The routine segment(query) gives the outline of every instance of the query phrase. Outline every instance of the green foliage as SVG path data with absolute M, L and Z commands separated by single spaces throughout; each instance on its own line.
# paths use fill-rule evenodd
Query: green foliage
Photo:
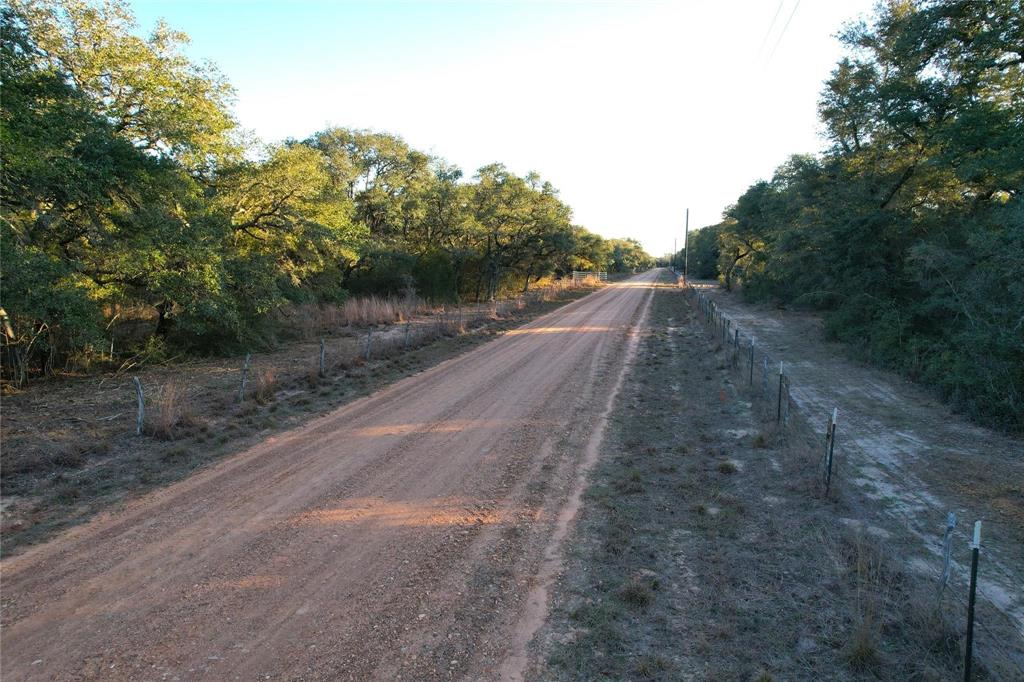
M 483 167 L 468 183 L 459 169 L 411 147 L 396 135 L 364 130 L 326 129 L 305 140 L 267 146 L 244 142 L 229 111 L 233 89 L 212 66 L 192 64 L 181 52 L 189 37 L 160 23 L 145 37 L 138 37 L 135 19 L 124 0 L 11 0 L 2 7 L 0 70 L 4 99 L 0 115 L 2 305 L 4 365 L 21 381 L 28 371 L 46 371 L 109 347 L 120 309 L 144 310 L 151 318 L 151 333 L 133 338 L 139 348 L 120 348 L 154 358 L 153 348 L 217 352 L 272 343 L 274 310 L 286 302 L 340 302 L 351 292 L 396 295 L 415 293 L 437 300 L 487 299 L 577 267 L 641 268 L 649 260 L 635 242 L 609 242 L 571 223 L 571 212 L 551 185 L 534 174 L 519 178 L 498 163 Z
M 685 262 L 690 276 L 696 279 L 715 279 L 718 274 L 718 263 L 720 255 L 719 239 L 724 229 L 724 225 L 711 225 L 692 232 L 688 235 L 689 243 L 686 248 L 690 251 L 688 262 L 684 261 L 686 257 L 686 249 L 681 251 L 676 260 L 680 262 Z
M 826 311 L 826 330 L 832 337 L 849 342 L 868 358 L 935 386 L 954 403 L 983 421 L 1024 430 L 1024 289 L 1019 276 L 1024 251 L 1024 14 L 1019 1 L 918 0 L 881 5 L 873 24 L 853 24 L 843 36 L 852 53 L 838 64 L 822 95 L 818 111 L 834 146 L 819 159 L 796 156 L 777 170 L 771 181 L 755 183 L 730 210 L 719 237 L 719 272 L 727 287 L 740 280 L 748 297 L 819 307 Z
M 635 272 L 653 267 L 655 261 L 644 250 L 636 239 L 613 239 L 606 242 L 609 248 L 608 261 L 610 271 L 621 273 Z
M 160 22 L 146 39 L 135 36 L 136 21 L 128 6 L 119 0 L 106 0 L 100 4 L 79 0 L 12 0 L 11 5 L 34 43 L 42 62 L 58 73 L 91 103 L 96 113 L 110 123 L 116 133 L 139 149 L 176 159 L 192 172 L 210 172 L 218 159 L 235 151 L 226 134 L 236 125 L 227 110 L 234 91 L 212 66 L 192 64 L 181 52 L 190 39 Z

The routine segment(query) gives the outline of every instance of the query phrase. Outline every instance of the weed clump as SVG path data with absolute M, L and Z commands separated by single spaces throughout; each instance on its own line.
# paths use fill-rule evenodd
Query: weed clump
M 166 463 L 179 463 L 189 459 L 189 450 L 179 445 L 168 450 L 162 455 L 161 460 Z
M 627 604 L 640 608 L 645 608 L 651 605 L 654 600 L 654 588 L 656 581 L 639 578 L 632 578 L 625 583 L 620 589 L 618 595 L 621 600 Z
M 273 398 L 278 388 L 278 384 L 275 370 L 272 368 L 266 368 L 256 374 L 256 388 L 254 394 L 255 401 L 260 405 L 267 405 Z
M 158 394 L 144 428 L 148 434 L 160 440 L 173 440 L 187 430 L 200 425 L 200 421 L 193 411 L 187 397 L 184 386 L 178 381 L 172 380 L 164 384 Z
M 635 671 L 638 677 L 643 678 L 658 678 L 673 668 L 671 661 L 661 656 L 653 655 L 646 655 L 641 657 L 636 664 Z

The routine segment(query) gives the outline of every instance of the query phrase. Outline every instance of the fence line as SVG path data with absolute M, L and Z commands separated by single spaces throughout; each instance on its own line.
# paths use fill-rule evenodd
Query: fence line
M 826 417 L 824 430 L 816 428 L 794 399 L 794 392 L 791 380 L 785 373 L 783 359 L 774 357 L 758 344 L 753 334 L 747 333 L 749 343 L 745 353 L 748 366 L 743 368 L 740 361 L 742 333 L 740 327 L 724 313 L 716 302 L 684 281 L 682 290 L 697 308 L 713 339 L 730 353 L 730 365 L 747 378 L 751 390 L 759 391 L 762 398 L 770 400 L 773 383 L 770 379 L 770 367 L 779 366 L 776 405 L 776 421 L 782 429 L 804 442 L 811 452 L 823 451 L 818 479 L 823 484 L 825 497 L 830 496 L 837 473 L 836 441 L 836 408 Z M 990 639 L 984 646 L 1000 653 L 1023 674 L 1024 670 L 1019 654 L 1014 655 L 1003 646 L 994 631 L 983 621 L 977 622 Z M 885 469 L 877 468 L 878 472 L 903 491 L 925 510 L 932 509 L 934 505 L 910 489 L 902 487 L 903 481 Z M 916 530 L 921 521 L 900 508 L 892 509 L 902 517 L 912 531 L 921 535 L 927 534 Z M 944 546 L 952 545 L 952 535 L 959 534 L 971 539 L 965 531 L 954 524 L 948 524 L 945 529 Z M 998 602 L 987 595 L 979 586 L 978 593 L 987 599 L 997 613 L 1006 620 L 1008 626 L 1017 632 L 1017 627 L 1010 617 L 995 606 Z M 949 576 L 949 554 L 946 550 L 937 579 L 944 586 Z M 761 383 L 755 389 L 754 372 L 758 354 L 761 358 Z M 939 595 L 950 594 L 965 606 L 967 602 L 952 590 L 942 590 Z M 844 448 L 839 447 L 840 456 Z
M 416 322 L 405 320 L 403 324 L 386 325 L 391 329 L 377 330 L 370 325 L 361 341 L 358 336 L 354 345 L 344 357 L 330 357 L 325 337 L 320 334 L 315 354 L 311 359 L 310 370 L 317 379 L 329 379 L 332 371 L 344 369 L 376 359 L 392 357 L 402 352 L 415 350 L 446 336 L 455 336 L 465 333 L 466 329 L 488 321 L 494 321 L 538 303 L 557 299 L 557 294 L 575 287 L 569 278 L 565 278 L 553 284 L 524 292 L 512 297 L 469 306 L 441 306 L 434 314 Z M 250 352 L 244 356 L 233 393 L 235 403 L 241 405 L 254 395 L 248 390 L 251 376 L 259 370 L 258 361 Z M 137 395 L 138 409 L 135 433 L 143 436 L 145 404 L 142 385 L 138 377 L 133 377 L 133 389 Z

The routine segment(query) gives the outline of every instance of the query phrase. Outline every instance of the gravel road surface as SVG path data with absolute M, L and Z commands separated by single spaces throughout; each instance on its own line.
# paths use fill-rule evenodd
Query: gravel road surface
M 657 270 L 599 290 L 477 349 L 264 442 L 188 479 L 150 495 L 3 562 L 3 679 L 491 679 L 517 677 L 523 645 L 544 610 L 527 604 L 558 561 L 557 541 L 564 536 L 565 510 L 576 504 L 595 436 L 634 345 L 630 331 L 642 321 Z

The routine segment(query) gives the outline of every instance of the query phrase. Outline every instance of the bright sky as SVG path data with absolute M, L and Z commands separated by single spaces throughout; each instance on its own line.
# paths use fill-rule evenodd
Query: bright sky
M 676 2 L 364 2 L 237 0 L 131 0 L 144 30 L 160 17 L 192 37 L 191 58 L 213 60 L 237 89 L 237 119 L 266 141 L 299 138 L 330 125 L 380 130 L 399 134 L 413 146 L 446 158 L 470 175 L 480 166 L 498 160 L 520 175 L 534 169 L 558 188 L 578 223 L 607 237 L 636 237 L 654 256 L 669 252 L 676 237 L 681 248 L 684 212 L 689 206 L 691 228 L 719 222 L 722 210 L 756 180 L 767 176 L 791 154 L 817 151 L 824 145 L 815 113 L 818 93 L 842 51 L 834 34 L 849 20 L 867 15 L 874 0 L 732 0 Z

